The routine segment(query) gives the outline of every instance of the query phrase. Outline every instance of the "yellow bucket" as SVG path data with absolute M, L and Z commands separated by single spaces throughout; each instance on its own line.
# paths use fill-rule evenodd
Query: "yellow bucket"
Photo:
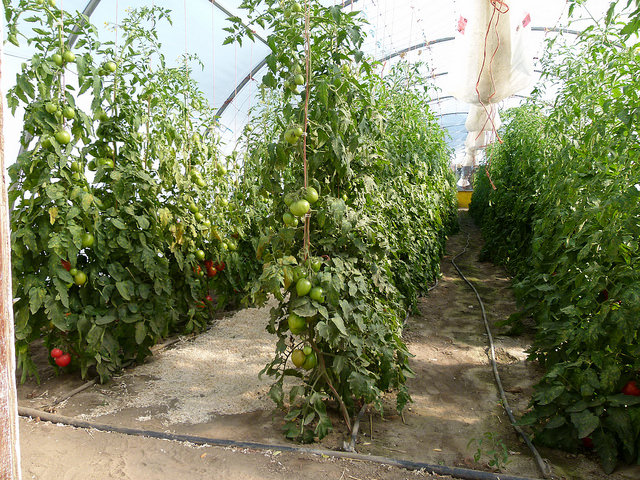
M 457 192 L 458 204 L 459 208 L 469 208 L 469 204 L 470 204 L 473 191 L 459 191 Z

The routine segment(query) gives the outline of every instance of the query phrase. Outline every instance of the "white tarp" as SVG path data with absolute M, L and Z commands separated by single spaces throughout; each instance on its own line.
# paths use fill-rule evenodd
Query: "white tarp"
M 526 0 L 459 0 L 461 13 L 457 23 L 456 47 L 458 54 L 451 70 L 451 92 L 455 97 L 464 102 L 478 105 L 496 103 L 530 86 L 534 79 L 533 58 L 529 50 L 531 29 L 531 17 L 528 12 Z

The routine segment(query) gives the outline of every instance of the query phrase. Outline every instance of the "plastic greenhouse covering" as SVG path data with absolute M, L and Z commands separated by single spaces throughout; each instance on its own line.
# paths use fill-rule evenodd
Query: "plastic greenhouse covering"
M 418 64 L 425 77 L 429 77 L 436 88 L 431 107 L 450 136 L 449 142 L 456 152 L 454 163 L 461 164 L 470 145 L 483 143 L 479 135 L 470 135 L 467 127 L 479 122 L 486 127 L 487 113 L 467 103 L 475 92 L 475 76 L 465 69 L 465 63 L 478 55 L 468 51 L 469 46 L 483 47 L 464 30 L 471 29 L 480 12 L 476 6 L 481 3 L 471 0 L 370 0 L 340 1 L 335 0 L 324 2 L 360 12 L 368 23 L 365 52 L 380 61 L 380 74 L 402 59 Z M 117 36 L 116 22 L 126 16 L 128 9 L 151 4 L 172 9 L 172 24 L 160 24 L 160 35 L 166 60 L 176 62 L 187 52 L 198 57 L 203 67 L 194 67 L 194 76 L 216 111 L 220 112 L 220 129 L 227 151 L 232 151 L 236 136 L 248 121 L 250 108 L 255 105 L 257 89 L 266 70 L 263 61 L 270 51 L 264 40 L 269 35 L 258 27 L 251 26 L 257 34 L 255 43 L 223 45 L 227 33 L 223 30 L 230 15 L 243 17 L 240 0 L 59 0 L 59 7 L 68 11 L 84 11 L 90 13 L 90 21 L 99 28 L 101 41 L 115 40 Z M 510 91 L 497 103 L 491 116 L 495 117 L 500 110 L 517 105 L 530 94 L 539 74 L 538 61 L 550 34 L 558 32 L 570 36 L 603 17 L 610 0 L 589 0 L 573 14 L 570 24 L 567 17 L 569 3 L 561 0 L 514 0 L 509 3 L 511 22 L 521 34 L 509 47 L 515 63 L 528 66 L 531 71 L 518 79 L 516 91 Z M 25 45 L 19 47 L 6 43 L 2 79 L 4 92 L 13 85 L 21 64 L 34 53 Z M 7 162 L 11 163 L 17 156 L 22 114 L 18 110 L 16 118 L 6 123 Z M 501 79 L 499 69 L 493 74 Z M 505 21 L 500 28 L 508 28 Z

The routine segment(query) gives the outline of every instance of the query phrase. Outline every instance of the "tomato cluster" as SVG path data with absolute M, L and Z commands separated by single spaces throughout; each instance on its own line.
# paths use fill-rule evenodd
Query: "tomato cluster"
M 64 353 L 61 349 L 57 348 L 53 348 L 50 353 L 51 356 L 58 367 L 64 367 L 68 366 L 71 362 L 71 357 L 69 353 Z

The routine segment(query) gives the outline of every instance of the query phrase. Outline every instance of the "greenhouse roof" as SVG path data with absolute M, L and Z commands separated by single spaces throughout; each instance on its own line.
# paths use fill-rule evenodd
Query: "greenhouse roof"
M 248 119 L 248 112 L 256 103 L 257 86 L 266 70 L 264 60 L 270 51 L 265 41 L 268 33 L 252 25 L 256 33 L 256 42 L 250 43 L 225 45 L 227 18 L 232 15 L 244 18 L 240 0 L 79 0 L 58 0 L 58 6 L 68 11 L 82 11 L 90 15 L 92 23 L 99 28 L 102 40 L 116 40 L 117 34 L 116 23 L 126 16 L 128 9 L 151 4 L 172 9 L 172 24 L 160 24 L 160 35 L 166 59 L 176 62 L 185 52 L 198 55 L 203 68 L 196 68 L 194 75 L 215 109 L 219 111 L 224 138 L 231 144 Z M 463 151 L 467 132 L 465 126 L 469 105 L 457 100 L 450 91 L 456 63 L 461 60 L 456 46 L 459 42 L 459 21 L 471 0 L 364 0 L 346 1 L 326 0 L 326 4 L 339 5 L 354 11 L 360 11 L 367 22 L 365 52 L 380 62 L 381 74 L 401 59 L 420 64 L 425 76 L 431 78 L 434 86 L 431 108 L 451 137 L 448 143 L 459 152 Z M 509 4 L 521 3 L 520 8 L 528 13 L 531 32 L 527 53 L 533 57 L 536 75 L 540 73 L 539 59 L 545 49 L 545 40 L 553 31 L 573 35 L 604 16 L 610 0 L 588 0 L 576 9 L 570 22 L 568 18 L 569 2 L 556 0 L 514 1 Z M 29 58 L 33 52 L 27 46 L 17 47 L 7 43 L 5 47 L 3 86 L 4 93 L 12 85 L 22 62 Z M 8 162 L 14 161 L 21 121 L 14 121 L 7 126 Z M 528 87 L 499 103 L 500 109 L 517 105 L 529 96 L 537 80 L 534 76 Z

